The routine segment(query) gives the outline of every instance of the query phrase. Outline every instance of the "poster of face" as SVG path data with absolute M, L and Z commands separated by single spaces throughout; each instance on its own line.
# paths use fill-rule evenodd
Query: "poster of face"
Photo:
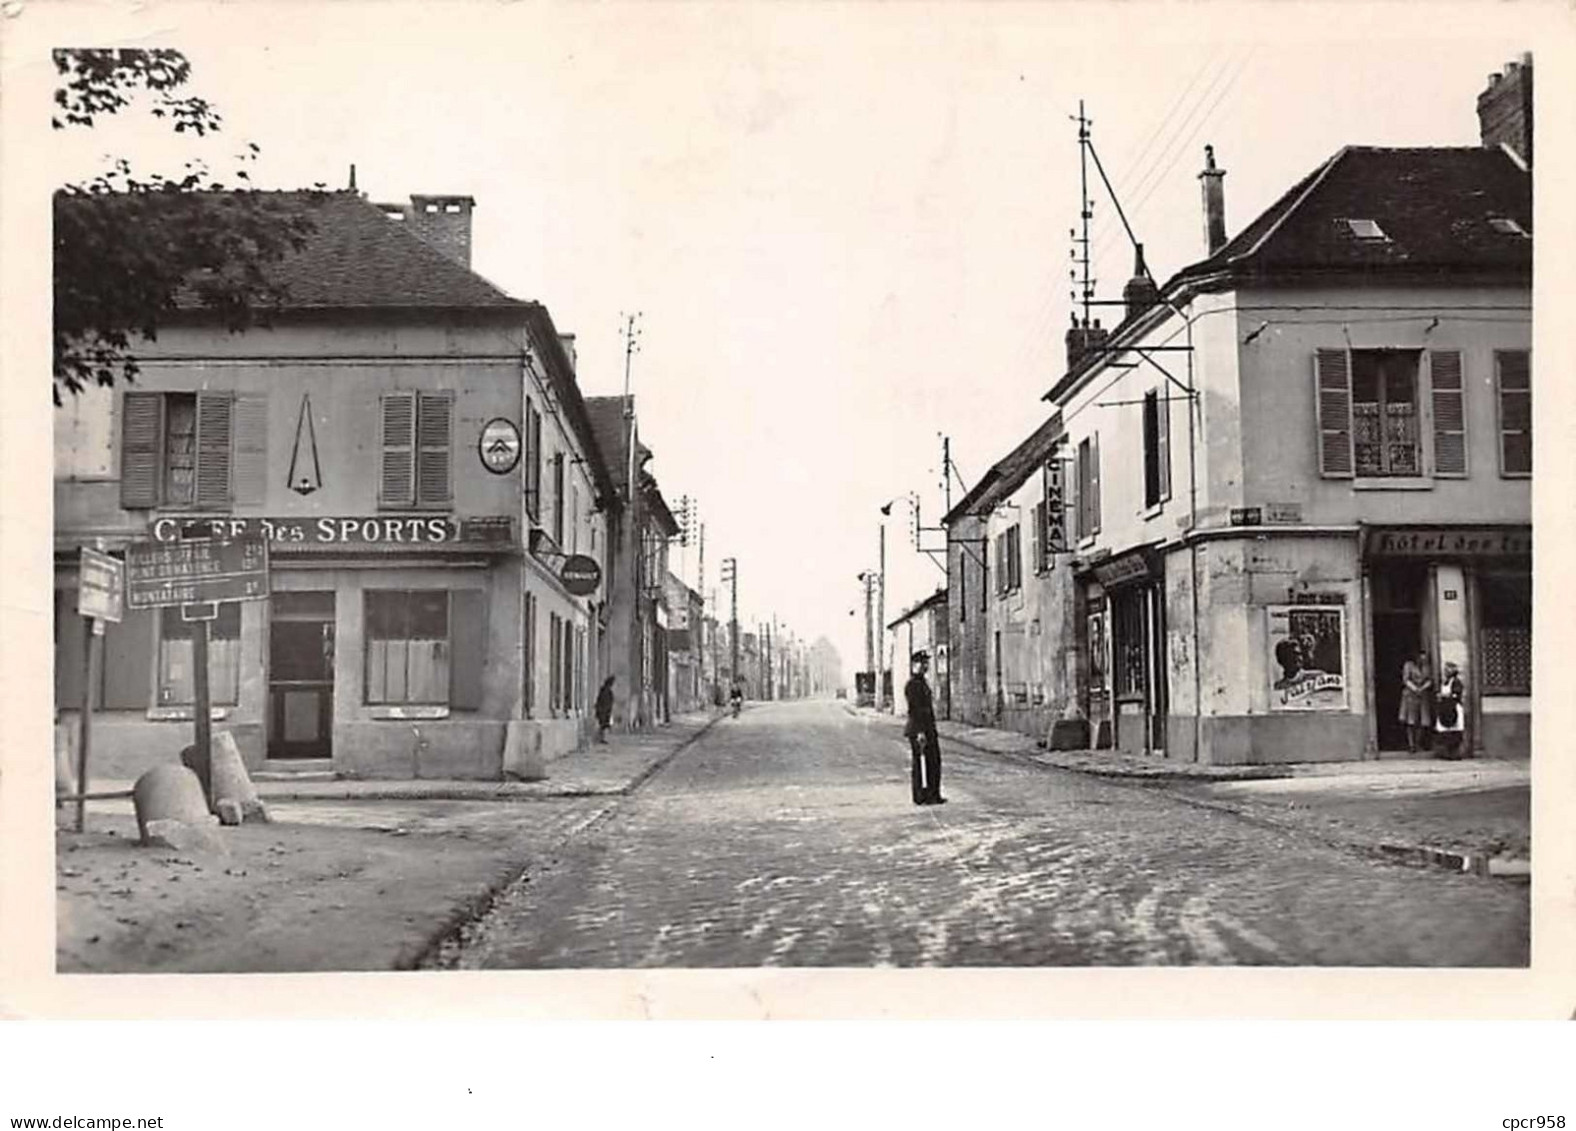
M 1268 644 L 1270 655 L 1271 709 L 1277 711 L 1343 710 L 1347 708 L 1345 665 L 1345 608 L 1341 606 L 1269 606 L 1267 610 L 1269 627 Z

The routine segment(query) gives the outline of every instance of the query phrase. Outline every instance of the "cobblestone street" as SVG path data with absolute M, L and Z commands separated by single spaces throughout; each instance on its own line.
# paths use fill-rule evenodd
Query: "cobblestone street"
M 724 719 L 632 796 L 522 877 L 443 959 L 464 968 L 1034 965 L 1520 966 L 1528 960 L 1529 894 L 1526 886 L 1375 862 L 1306 837 L 1182 803 L 1159 788 L 1125 785 L 945 747 L 944 807 L 916 808 L 908 802 L 907 747 L 895 722 L 857 717 L 839 703 L 753 704 L 739 720 Z

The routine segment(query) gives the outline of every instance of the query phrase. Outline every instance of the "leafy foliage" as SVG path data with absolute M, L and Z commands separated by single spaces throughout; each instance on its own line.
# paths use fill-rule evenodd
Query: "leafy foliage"
M 53 201 L 54 261 L 53 396 L 58 407 L 64 390 L 74 395 L 89 385 L 135 380 L 139 368 L 132 347 L 134 335 L 154 341 L 159 327 L 180 310 L 207 310 L 232 332 L 265 323 L 288 295 L 270 276 L 268 267 L 302 246 L 316 226 L 311 213 L 325 192 L 267 193 L 244 187 L 258 147 L 249 144 L 233 177 L 243 186 L 235 189 L 213 178 L 202 162 L 188 162 L 181 177 L 136 176 L 125 159 L 91 180 L 57 190 Z M 191 65 L 178 51 L 63 49 L 53 53 L 62 85 L 56 90 L 54 128 L 91 127 L 97 118 L 122 110 L 140 90 L 152 94 L 154 116 L 172 121 L 174 130 L 202 135 L 219 130 L 221 118 L 207 101 L 173 93 L 188 81 Z

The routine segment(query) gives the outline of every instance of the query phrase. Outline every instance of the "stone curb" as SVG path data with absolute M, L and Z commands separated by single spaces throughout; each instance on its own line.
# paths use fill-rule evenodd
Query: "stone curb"
M 394 970 L 409 971 L 431 966 L 441 967 L 443 952 L 460 946 L 467 931 L 488 914 L 503 893 L 518 883 L 538 860 L 534 858 L 507 868 L 501 877 L 488 885 L 486 889 L 459 905 L 424 942 L 396 960 Z M 631 795 L 678 755 L 705 735 L 722 715 L 715 715 L 654 761 L 622 787 L 595 796 L 625 797 Z M 552 841 L 543 854 L 555 852 L 569 841 L 607 818 L 618 805 L 617 800 L 608 800 Z
M 1246 813 L 1237 807 L 1172 792 L 1173 797 L 1188 804 L 1230 814 L 1282 830 L 1302 833 L 1337 847 L 1360 850 L 1369 855 L 1393 862 L 1422 865 L 1464 874 L 1520 879 L 1530 875 L 1530 861 L 1481 853 L 1464 852 L 1402 842 L 1370 841 L 1326 837 L 1297 824 L 1277 821 L 1257 813 Z M 1269 778 L 1293 777 L 1291 773 L 1271 772 L 1264 774 L 1214 777 L 1160 770 L 1151 772 L 1129 767 L 1093 767 L 1073 761 L 1057 761 L 1038 753 L 991 749 L 950 734 L 942 736 L 977 753 L 1009 757 L 1038 766 L 1061 769 L 1129 782 L 1206 782 L 1214 780 L 1243 780 L 1250 777 Z
M 625 782 L 600 786 L 553 785 L 550 780 L 544 783 L 436 782 L 430 787 L 399 789 L 352 779 L 316 780 L 319 789 L 292 788 L 295 783 L 285 783 L 275 779 L 254 780 L 261 798 L 271 801 L 311 802 L 316 801 L 429 801 L 436 800 L 524 802 L 545 799 L 576 799 L 609 796 L 625 796 L 638 788 L 680 751 L 708 731 L 720 715 L 705 722 L 671 749 L 660 753 Z

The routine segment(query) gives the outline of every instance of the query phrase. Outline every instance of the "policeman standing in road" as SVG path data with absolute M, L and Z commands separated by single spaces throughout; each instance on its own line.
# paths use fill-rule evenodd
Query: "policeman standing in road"
M 928 665 L 928 652 L 918 652 L 912 657 L 910 678 L 905 686 L 908 719 L 904 732 L 910 742 L 912 759 L 911 778 L 913 802 L 917 805 L 945 804 L 940 792 L 941 758 L 932 695 L 925 676 Z

